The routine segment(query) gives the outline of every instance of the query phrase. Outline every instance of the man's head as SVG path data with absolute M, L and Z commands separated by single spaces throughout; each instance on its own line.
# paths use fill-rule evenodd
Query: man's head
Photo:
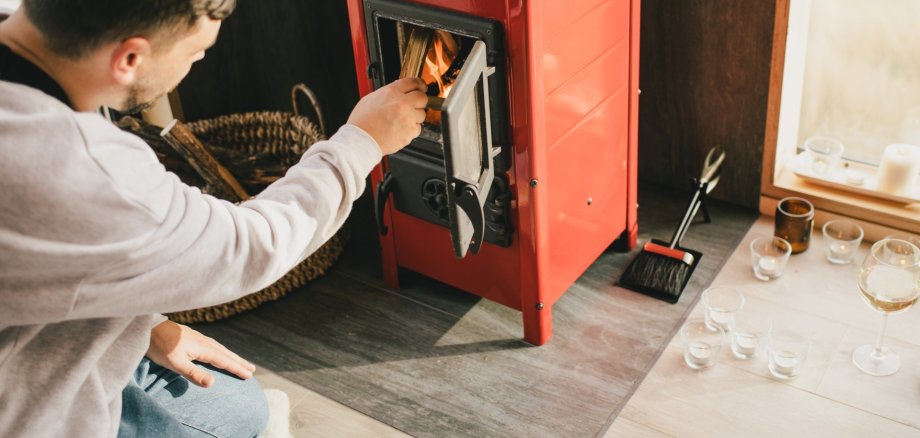
M 221 21 L 231 13 L 237 0 L 23 0 L 22 11 L 41 35 L 46 49 L 55 56 L 74 64 L 83 65 L 93 71 L 92 77 L 100 87 L 98 97 L 101 104 L 128 111 L 151 102 L 175 87 L 188 72 L 192 64 L 204 57 L 204 51 L 214 43 Z

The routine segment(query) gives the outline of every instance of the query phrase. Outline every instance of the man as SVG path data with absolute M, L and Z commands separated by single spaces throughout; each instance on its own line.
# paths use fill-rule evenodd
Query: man
M 271 284 L 334 234 L 365 187 L 365 177 L 382 156 L 397 151 L 418 135 L 424 118 L 425 86 L 418 80 L 399 80 L 360 100 L 345 125 L 330 140 L 313 145 L 297 166 L 258 196 L 237 206 L 200 193 L 164 170 L 146 143 L 114 127 L 94 111 L 103 106 L 129 111 L 175 87 L 216 38 L 221 22 L 235 7 L 235 0 L 25 0 L 20 9 L 0 22 L 0 436 L 254 436 L 265 426 L 265 399 L 251 377 L 254 366 L 211 339 L 157 314 L 228 302 Z

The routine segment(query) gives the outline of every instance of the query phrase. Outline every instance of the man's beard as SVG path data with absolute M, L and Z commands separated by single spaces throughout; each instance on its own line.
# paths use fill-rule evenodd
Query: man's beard
M 120 110 L 123 114 L 135 115 L 153 106 L 156 101 L 165 94 L 165 93 L 145 102 L 139 102 L 141 91 L 140 87 L 134 86 L 129 90 L 129 94 L 125 101 L 120 106 L 125 109 Z

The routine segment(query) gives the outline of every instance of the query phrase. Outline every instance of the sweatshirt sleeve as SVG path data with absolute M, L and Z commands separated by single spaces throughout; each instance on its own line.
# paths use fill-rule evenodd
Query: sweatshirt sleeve
M 160 165 L 147 145 L 127 134 L 111 133 L 112 138 L 93 138 L 93 128 L 84 129 L 89 154 L 110 178 L 113 191 L 135 210 L 128 218 L 143 216 L 151 226 L 134 225 L 132 235 L 122 241 L 138 243 L 121 251 L 116 248 L 111 261 L 85 277 L 77 288 L 73 306 L 66 319 L 102 317 L 171 312 L 219 304 L 236 299 L 270 285 L 332 237 L 346 219 L 356 198 L 363 192 L 367 175 L 381 158 L 381 151 L 373 138 L 356 126 L 346 125 L 328 140 L 315 143 L 287 173 L 257 196 L 237 205 L 212 197 L 182 183 Z M 115 217 L 95 220 L 111 220 L 113 227 L 125 226 Z

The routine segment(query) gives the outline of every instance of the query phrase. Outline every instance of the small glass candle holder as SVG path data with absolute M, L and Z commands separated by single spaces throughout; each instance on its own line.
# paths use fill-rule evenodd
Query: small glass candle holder
M 804 368 L 804 364 L 810 348 L 810 339 L 801 334 L 787 330 L 781 330 L 779 331 L 770 333 L 769 340 L 768 369 L 772 375 L 779 379 L 785 380 L 796 379 Z
M 755 277 L 760 280 L 767 281 L 781 276 L 790 256 L 792 246 L 784 239 L 777 237 L 764 237 L 756 237 L 751 243 L 750 247 L 751 251 L 753 272 Z
M 680 336 L 684 343 L 684 361 L 691 369 L 701 369 L 709 367 L 714 364 L 723 344 L 724 338 L 724 332 L 721 328 L 708 326 L 703 319 L 690 319 L 680 330 Z
M 882 240 L 892 239 L 901 240 L 907 242 L 915 246 L 920 250 L 920 237 L 904 232 L 896 232 L 885 236 Z M 897 255 L 891 253 L 887 244 L 882 250 L 885 257 L 897 257 Z M 893 246 L 894 248 L 898 248 L 900 246 Z
M 704 309 L 705 323 L 711 327 L 718 327 L 724 331 L 728 332 L 734 320 L 735 314 L 742 309 L 745 303 L 745 297 L 740 291 L 733 287 L 723 286 L 712 286 L 702 292 L 701 299 Z
M 834 138 L 823 136 L 815 136 L 805 140 L 805 148 L 811 159 L 811 168 L 812 172 L 819 175 L 827 173 L 829 169 L 833 168 L 841 158 L 844 151 L 844 146 L 842 142 Z
M 903 232 L 895 232 L 897 233 L 890 234 L 884 237 L 884 239 L 896 239 L 905 241 L 910 243 L 920 248 L 920 237 L 916 236 L 917 235 L 910 234 Z
M 824 238 L 826 251 L 826 257 L 829 262 L 836 264 L 850 264 L 858 250 L 864 234 L 862 228 L 854 222 L 846 220 L 833 220 L 828 222 L 823 226 L 822 230 Z
M 791 245 L 791 254 L 797 254 L 803 252 L 808 249 L 811 238 L 815 212 L 814 207 L 808 200 L 797 197 L 789 197 L 781 199 L 778 203 L 775 214 L 775 220 L 774 235 L 783 239 Z
M 734 356 L 739 359 L 749 359 L 759 354 L 765 350 L 767 341 L 772 328 L 772 322 L 769 317 L 761 313 L 748 310 L 742 310 L 736 315 L 731 328 L 731 349 Z

